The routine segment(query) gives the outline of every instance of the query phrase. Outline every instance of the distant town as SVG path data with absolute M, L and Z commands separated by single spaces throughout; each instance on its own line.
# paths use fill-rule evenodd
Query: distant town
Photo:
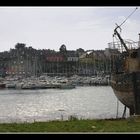
M 107 48 L 104 50 L 85 50 L 81 48 L 80 48 L 76 50 L 68 50 L 66 46 L 67 45 L 62 44 L 59 49 L 59 51 L 52 50 L 48 49 L 35 49 L 31 46 L 27 47 L 26 44 L 22 43 L 17 43 L 14 49 L 10 49 L 9 51 L 0 52 L 0 76 L 3 77 L 10 75 L 20 75 L 26 77 L 35 76 L 39 76 L 45 73 L 50 76 L 62 76 L 60 75 L 67 76 L 77 75 L 84 76 L 88 76 L 102 74 L 106 74 L 104 75 L 110 74 L 111 70 L 111 58 L 112 54 L 114 54 L 118 53 L 118 50 L 109 48 Z

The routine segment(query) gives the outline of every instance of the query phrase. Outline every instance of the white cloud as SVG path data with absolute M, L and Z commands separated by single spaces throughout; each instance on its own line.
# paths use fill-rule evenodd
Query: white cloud
M 19 42 L 27 43 L 27 45 L 31 45 L 35 48 L 50 48 L 58 50 L 61 44 L 66 44 L 68 49 L 75 49 L 79 48 L 90 49 L 103 49 L 107 47 L 108 42 L 112 42 L 112 37 L 113 31 L 115 27 L 115 23 L 120 24 L 130 13 L 133 7 L 129 8 L 129 7 L 125 8 L 123 7 L 119 8 L 111 7 L 83 7 L 78 8 L 74 7 L 68 7 L 60 8 L 62 7 L 27 8 L 23 8 L 20 7 L 16 8 L 0 8 L 0 16 L 1 20 L 0 25 L 0 51 L 7 50 L 11 47 L 13 48 L 16 43 Z M 122 27 L 122 34 L 125 38 L 138 39 L 137 35 L 139 31 L 140 27 L 140 23 L 139 14 L 137 13 L 125 23 Z

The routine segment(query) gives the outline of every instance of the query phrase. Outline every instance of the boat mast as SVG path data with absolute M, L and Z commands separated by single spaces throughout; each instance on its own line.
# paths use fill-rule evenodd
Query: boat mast
M 139 39 L 138 46 L 140 49 L 140 33 L 137 35 L 139 35 Z
M 123 45 L 127 53 L 129 53 L 129 51 L 124 41 L 120 35 L 117 30 L 119 27 L 121 30 L 120 26 L 116 25 L 118 26 L 114 29 L 114 35 L 117 35 L 120 41 Z
M 124 41 L 120 35 L 117 30 L 119 28 L 121 31 L 121 27 L 127 20 L 138 8 L 136 7 L 132 13 L 119 25 L 116 24 L 117 26 L 114 30 L 113 38 L 115 34 L 116 35 L 117 35 L 121 43 L 124 47 L 127 53 L 129 54 L 129 51 Z

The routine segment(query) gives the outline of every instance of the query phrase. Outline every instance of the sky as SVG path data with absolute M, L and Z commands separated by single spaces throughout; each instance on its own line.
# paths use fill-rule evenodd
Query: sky
M 75 50 L 79 48 L 83 48 L 85 50 L 102 50 L 108 47 L 108 43 L 113 41 L 112 37 L 114 28 L 116 27 L 115 22 L 119 25 L 133 12 L 136 7 L 130 6 L 132 7 L 93 7 L 89 7 L 83 6 L 85 7 L 0 7 L 0 52 L 4 51 L 8 51 L 12 48 L 14 48 L 17 43 L 25 43 L 27 47 L 31 46 L 36 49 L 53 49 L 58 51 L 61 45 L 65 43 L 67 50 Z M 122 29 L 121 36 L 125 39 L 130 39 L 138 42 L 138 33 L 140 33 L 140 10 L 139 6 L 135 13 L 122 25 Z

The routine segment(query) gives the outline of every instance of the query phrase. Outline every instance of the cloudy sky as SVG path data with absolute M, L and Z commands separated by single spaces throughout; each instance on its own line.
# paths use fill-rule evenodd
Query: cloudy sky
M 136 7 L 0 7 L 0 52 L 8 50 L 14 47 L 16 43 L 24 43 L 28 46 L 32 46 L 33 48 L 40 49 L 50 49 L 59 50 L 59 47 L 63 44 L 65 44 L 68 50 L 75 50 L 79 48 L 82 48 L 86 50 L 92 49 L 96 50 L 108 48 L 108 43 L 112 41 L 112 37 L 113 31 L 115 27 L 115 23 L 121 24 L 124 20 Z M 131 39 L 137 42 L 138 38 L 138 33 L 140 33 L 140 7 L 125 23 L 122 27 L 122 31 L 121 36 L 126 39 Z

